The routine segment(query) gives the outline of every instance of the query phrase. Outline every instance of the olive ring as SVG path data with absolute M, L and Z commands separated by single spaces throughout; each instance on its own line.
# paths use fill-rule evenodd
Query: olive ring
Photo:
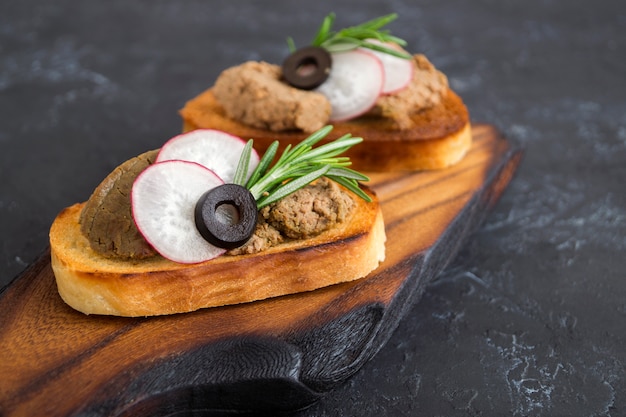
M 316 88 L 322 84 L 329 76 L 332 62 L 331 54 L 322 47 L 309 46 L 297 50 L 288 56 L 282 64 L 282 71 L 284 80 L 290 85 L 297 88 L 305 90 L 310 90 Z
M 212 189 L 203 194 L 196 204 L 194 211 L 196 227 L 204 239 L 215 246 L 226 249 L 231 249 L 241 246 L 248 241 L 254 232 L 257 220 L 258 213 L 255 200 L 249 190 L 242 186 L 235 184 L 223 184 Z M 237 212 L 237 216 L 229 221 L 219 218 L 218 209 L 223 205 L 233 206 Z

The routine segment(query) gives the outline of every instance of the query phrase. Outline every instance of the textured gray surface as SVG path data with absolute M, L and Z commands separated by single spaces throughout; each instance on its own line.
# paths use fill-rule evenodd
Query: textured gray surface
M 46 248 L 48 227 L 59 209 L 86 198 L 99 181 L 122 160 L 159 145 L 181 129 L 176 111 L 188 99 L 210 85 L 223 68 L 253 58 L 279 63 L 286 52 L 285 36 L 292 35 L 300 45 L 309 40 L 323 15 L 334 9 L 340 24 L 352 24 L 392 11 L 402 14 L 391 30 L 408 41 L 412 51 L 424 52 L 447 76 L 468 105 L 474 121 L 493 123 L 527 150 L 521 168 L 497 207 L 440 280 L 430 286 L 421 301 L 411 309 L 385 348 L 352 379 L 301 416 L 384 415 L 464 416 L 469 415 L 524 415 L 626 416 L 626 80 L 626 7 L 621 0 L 466 1 L 318 1 L 307 4 L 285 1 L 258 2 L 80 1 L 11 0 L 0 3 L 0 285 L 5 285 Z

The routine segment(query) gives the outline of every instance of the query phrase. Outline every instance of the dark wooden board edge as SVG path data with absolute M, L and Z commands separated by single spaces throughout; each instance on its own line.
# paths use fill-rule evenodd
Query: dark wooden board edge
M 511 178 L 522 156 L 521 148 L 509 144 L 508 150 L 491 168 L 482 188 L 477 192 L 435 246 L 424 252 L 418 253 L 385 273 L 402 273 L 408 277 L 390 304 L 375 303 L 361 306 L 338 318 L 330 321 L 315 329 L 268 337 L 264 335 L 247 335 L 238 339 L 229 339 L 151 364 L 150 369 L 130 369 L 107 386 L 113 391 L 122 386 L 128 387 L 123 393 L 115 392 L 109 394 L 117 401 L 79 406 L 71 415 L 157 416 L 162 415 L 240 415 L 248 413 L 278 415 L 309 406 L 352 376 L 383 347 L 407 311 L 421 296 L 426 285 L 438 276 L 458 252 L 462 245 L 481 224 L 489 209 L 494 206 Z M 21 275 L 0 291 L 0 298 L 10 286 L 12 291 L 26 291 L 30 282 L 49 266 L 49 254 L 47 250 Z M 197 368 L 195 380 L 188 379 L 191 372 L 182 372 L 175 367 L 193 364 Z M 313 351 L 325 351 L 326 361 L 320 361 L 318 356 L 306 355 Z M 154 375 L 185 375 L 184 381 L 173 378 L 154 378 Z M 163 386 L 155 386 L 160 380 Z
M 511 147 L 492 170 L 483 187 L 466 206 L 434 246 L 427 251 L 418 253 L 386 272 L 390 274 L 402 274 L 407 276 L 402 286 L 388 305 L 380 303 L 366 305 L 352 311 L 359 319 L 344 316 L 312 331 L 303 332 L 302 336 L 296 335 L 290 338 L 290 342 L 300 347 L 303 352 L 320 350 L 319 346 L 342 345 L 338 340 L 352 341 L 343 345 L 349 345 L 354 351 L 355 340 L 359 340 L 362 348 L 357 350 L 360 355 L 345 360 L 344 366 L 338 366 L 337 359 L 324 368 L 318 363 L 307 363 L 305 358 L 302 380 L 320 392 L 326 392 L 331 390 L 354 374 L 382 348 L 406 313 L 420 298 L 426 286 L 438 277 L 454 258 L 470 237 L 480 226 L 489 212 L 497 202 L 524 155 L 520 147 Z
M 363 305 L 319 327 L 269 339 L 262 336 L 242 338 L 236 342 L 241 344 L 242 350 L 230 351 L 229 362 L 246 364 L 247 368 L 240 367 L 224 380 L 212 379 L 199 390 L 195 386 L 165 393 L 162 397 L 151 397 L 123 411 L 120 416 L 165 415 L 182 412 L 198 412 L 205 416 L 256 415 L 285 415 L 310 406 L 339 385 L 345 382 L 382 349 L 410 308 L 419 301 L 427 285 L 438 277 L 481 224 L 500 197 L 513 176 L 523 156 L 522 149 L 509 143 L 509 148 L 490 170 L 484 184 L 433 247 L 410 258 L 385 273 L 402 274 L 408 277 L 390 304 L 378 303 Z M 307 355 L 307 352 L 325 352 L 325 361 L 317 355 Z M 279 354 L 289 354 L 291 359 L 276 360 Z M 203 352 L 205 359 L 216 354 L 212 350 Z M 273 369 L 274 375 L 258 375 L 268 369 Z M 267 367 L 269 358 L 276 359 Z M 253 353 L 254 359 L 248 358 Z

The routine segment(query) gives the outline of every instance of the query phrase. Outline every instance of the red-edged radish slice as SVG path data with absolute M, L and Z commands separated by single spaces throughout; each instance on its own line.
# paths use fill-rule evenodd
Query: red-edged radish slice
M 391 94 L 400 91 L 410 84 L 413 78 L 415 70 L 413 60 L 396 57 L 392 55 L 366 48 L 364 50 L 375 55 L 380 59 L 383 66 L 383 70 L 385 75 L 385 80 L 381 94 Z M 375 39 L 368 39 L 367 42 L 385 46 L 399 51 L 406 52 L 398 45 L 394 43 L 385 43 Z
M 241 154 L 246 142 L 238 137 L 218 130 L 208 129 L 199 129 L 173 137 L 163 145 L 157 157 L 157 163 L 169 160 L 181 160 L 195 162 L 213 171 L 226 183 L 232 183 Z M 248 179 L 259 162 L 259 154 L 253 149 L 251 153 L 250 162 L 248 169 Z
M 325 95 L 331 104 L 331 110 L 330 121 L 336 121 L 347 120 L 358 116 L 368 111 L 376 102 L 381 92 L 384 81 L 383 67 L 380 60 L 373 54 L 360 50 L 353 50 L 345 52 L 333 53 L 331 71 L 328 79 L 315 90 Z
M 196 263 L 208 260 L 223 254 L 226 250 L 212 245 L 202 237 L 196 227 L 194 213 L 196 203 L 206 191 L 223 184 L 222 180 L 212 171 L 197 163 L 173 160 L 153 164 L 140 173 L 134 182 L 131 191 L 131 206 L 135 224 L 148 243 L 163 257 L 179 263 Z

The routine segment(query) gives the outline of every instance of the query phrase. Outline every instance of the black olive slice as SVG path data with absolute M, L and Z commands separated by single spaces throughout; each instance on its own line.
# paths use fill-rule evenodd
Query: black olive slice
M 220 248 L 231 249 L 241 246 L 252 236 L 256 225 L 258 213 L 255 200 L 251 193 L 245 187 L 235 184 L 225 184 L 214 188 L 202 195 L 195 207 L 195 220 L 196 226 L 201 235 L 210 243 Z
M 286 58 L 282 66 L 283 79 L 290 85 L 297 88 L 305 90 L 310 90 L 319 86 L 328 78 L 330 71 L 332 62 L 330 53 L 325 49 L 321 47 L 308 46 L 295 51 Z

